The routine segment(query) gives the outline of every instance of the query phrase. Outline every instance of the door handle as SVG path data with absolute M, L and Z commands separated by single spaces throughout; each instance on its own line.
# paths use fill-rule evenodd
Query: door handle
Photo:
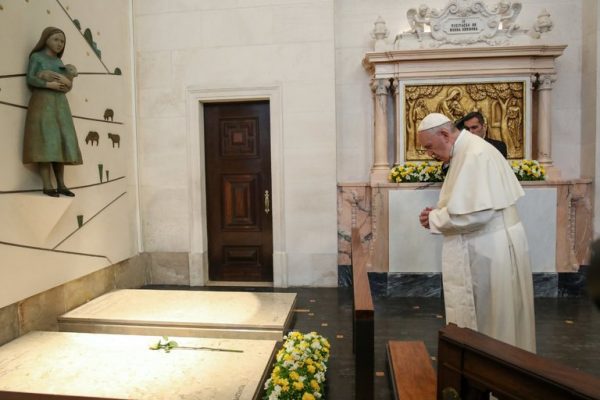
M 265 190 L 264 195 L 264 205 L 265 209 L 264 210 L 267 215 L 270 213 L 270 197 L 269 190 Z

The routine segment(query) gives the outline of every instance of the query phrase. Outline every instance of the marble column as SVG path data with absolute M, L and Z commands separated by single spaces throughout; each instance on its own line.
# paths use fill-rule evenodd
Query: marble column
M 371 169 L 370 180 L 371 184 L 378 183 L 383 183 L 387 182 L 389 171 L 389 166 L 387 152 L 387 139 L 388 135 L 387 120 L 387 103 L 388 89 L 391 82 L 387 79 L 374 79 L 371 83 L 371 88 L 374 93 L 374 161 Z
M 543 165 L 547 173 L 547 177 L 551 179 L 560 178 L 560 171 L 554 167 L 551 154 L 551 142 L 552 138 L 551 125 L 551 116 L 552 118 L 551 103 L 552 85 L 556 80 L 555 75 L 547 74 L 537 76 L 538 103 L 537 140 L 537 145 L 538 149 L 536 157 L 539 162 Z
M 399 80 L 394 78 L 391 83 L 394 95 L 394 113 L 395 129 L 394 133 L 395 143 L 395 158 L 394 165 L 399 165 L 403 162 L 403 157 L 401 157 L 403 147 L 402 145 L 402 137 L 400 125 L 400 110 L 399 106 L 400 102 L 399 83 Z

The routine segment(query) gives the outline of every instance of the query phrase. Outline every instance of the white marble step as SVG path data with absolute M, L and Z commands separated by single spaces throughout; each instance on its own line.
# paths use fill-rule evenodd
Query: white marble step
M 63 331 L 82 332 L 207 337 L 281 340 L 286 331 L 290 329 L 296 297 L 296 293 L 265 293 L 209 291 L 156 290 L 126 289 L 107 293 L 59 317 L 59 329 Z

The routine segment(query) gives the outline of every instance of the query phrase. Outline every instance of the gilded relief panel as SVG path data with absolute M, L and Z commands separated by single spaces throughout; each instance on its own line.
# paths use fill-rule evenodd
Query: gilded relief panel
M 432 112 L 436 112 L 444 114 L 454 121 L 473 111 L 479 111 L 484 117 L 487 130 L 487 136 L 493 139 L 502 141 L 507 145 L 508 159 L 525 159 L 525 85 L 523 81 L 507 82 L 466 83 L 456 84 L 406 85 L 404 91 L 405 161 L 431 160 L 419 147 L 416 141 L 416 131 L 419 124 L 426 115 Z

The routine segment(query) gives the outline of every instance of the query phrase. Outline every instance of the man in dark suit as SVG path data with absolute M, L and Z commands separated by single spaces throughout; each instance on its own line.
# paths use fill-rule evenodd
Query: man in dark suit
M 485 124 L 484 119 L 482 114 L 476 111 L 467 114 L 456 122 L 456 127 L 460 130 L 465 129 L 481 137 L 491 144 L 507 159 L 507 148 L 506 144 L 502 141 L 492 139 L 487 136 L 487 128 Z

